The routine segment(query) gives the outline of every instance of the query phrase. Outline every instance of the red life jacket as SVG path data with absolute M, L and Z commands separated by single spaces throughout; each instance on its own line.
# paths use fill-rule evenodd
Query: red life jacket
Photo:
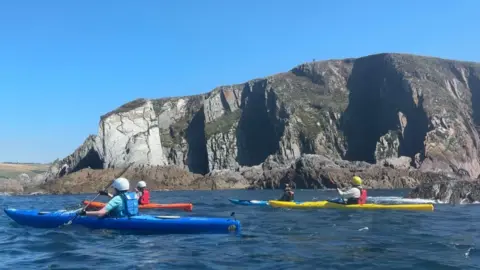
M 358 204 L 362 205 L 365 204 L 366 204 L 367 200 L 367 191 L 363 189 L 359 188 L 359 189 L 361 193 L 360 198 L 358 200 Z
M 139 204 L 143 205 L 151 203 L 150 202 L 150 195 L 148 190 L 146 189 L 145 188 L 142 192 L 142 194 L 139 200 Z
M 350 198 L 347 200 L 347 204 L 358 204 L 362 205 L 366 203 L 367 201 L 367 191 L 359 187 L 354 187 L 360 190 L 360 197 L 358 198 Z

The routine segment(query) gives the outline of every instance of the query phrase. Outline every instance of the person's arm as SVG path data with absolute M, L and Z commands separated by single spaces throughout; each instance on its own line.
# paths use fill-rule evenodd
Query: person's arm
M 102 217 L 104 216 L 113 209 L 117 208 L 118 207 L 123 203 L 120 197 L 116 197 L 109 201 L 105 207 L 97 211 L 86 211 L 85 214 L 87 216 L 91 216 Z
M 113 198 L 113 195 L 107 192 L 108 191 L 101 190 L 97 192 L 101 195 L 107 196 L 111 198 Z
M 101 217 L 105 216 L 108 212 L 107 210 L 107 206 L 105 206 L 105 207 L 97 211 L 86 211 L 85 214 L 87 216 L 92 216 Z
M 358 192 L 358 190 L 354 188 L 352 188 L 344 192 L 339 189 L 337 189 L 337 190 L 339 194 L 342 198 L 347 199 L 351 198 L 358 197 L 356 193 Z

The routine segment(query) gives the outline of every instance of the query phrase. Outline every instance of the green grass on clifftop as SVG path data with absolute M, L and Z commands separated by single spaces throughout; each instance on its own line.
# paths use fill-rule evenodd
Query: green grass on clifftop
M 47 164 L 21 163 L 0 163 L 0 178 L 15 178 L 19 175 L 23 173 L 25 173 L 32 177 L 37 174 L 40 174 L 46 172 L 50 166 Z

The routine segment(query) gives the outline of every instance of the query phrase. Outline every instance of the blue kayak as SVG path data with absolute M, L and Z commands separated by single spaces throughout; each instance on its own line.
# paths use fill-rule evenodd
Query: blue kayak
M 228 199 L 231 203 L 239 205 L 257 205 L 264 206 L 269 205 L 268 202 L 269 201 L 257 200 L 244 200 L 232 199 Z
M 102 218 L 82 216 L 76 216 L 76 211 L 70 211 L 62 210 L 50 212 L 41 212 L 37 210 L 20 210 L 9 208 L 11 209 L 4 209 L 5 213 L 13 220 L 19 224 L 39 228 L 56 228 L 65 224 L 72 220 L 71 224 L 80 225 L 92 229 L 103 229 L 116 230 L 139 231 L 152 233 L 169 234 L 197 234 L 201 233 L 214 234 L 240 233 L 241 225 L 239 221 L 233 219 L 223 218 L 197 217 L 163 216 L 140 215 L 128 218 Z

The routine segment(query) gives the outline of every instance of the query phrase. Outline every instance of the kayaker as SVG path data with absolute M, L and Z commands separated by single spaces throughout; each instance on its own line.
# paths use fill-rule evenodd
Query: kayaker
M 129 192 L 130 184 L 128 179 L 124 178 L 118 178 L 113 182 L 112 187 L 115 189 L 113 198 L 101 209 L 97 211 L 86 211 L 82 209 L 79 214 L 81 215 L 101 217 L 108 215 L 108 217 L 118 217 L 133 216 L 138 214 L 138 195 L 134 192 Z M 110 195 L 107 191 L 106 193 Z
M 294 192 L 290 186 L 289 184 L 286 184 L 283 195 L 282 196 L 279 200 L 280 201 L 293 201 L 294 199 Z
M 137 184 L 136 192 L 138 197 L 139 197 L 139 204 L 143 205 L 145 204 L 149 204 L 150 202 L 150 196 L 149 191 L 150 190 L 146 189 L 146 182 L 144 181 L 139 181 Z M 101 190 L 97 192 L 101 195 L 107 196 L 111 198 L 113 198 L 113 195 L 103 190 Z
M 362 179 L 358 176 L 354 176 L 352 179 L 352 183 L 353 187 L 346 191 L 342 191 L 338 187 L 337 190 L 339 194 L 344 200 L 345 204 L 365 204 L 367 199 L 367 192 L 366 190 L 362 188 Z
M 139 181 L 137 184 L 137 186 L 136 191 L 139 198 L 139 204 L 142 205 L 149 204 L 150 202 L 150 196 L 149 191 L 146 187 L 146 182 L 144 181 Z

